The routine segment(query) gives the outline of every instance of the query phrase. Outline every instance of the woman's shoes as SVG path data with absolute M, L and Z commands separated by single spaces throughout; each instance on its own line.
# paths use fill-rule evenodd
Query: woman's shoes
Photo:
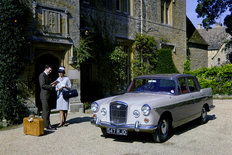
M 59 128 L 63 126 L 63 124 L 60 124 L 56 127 Z
M 67 127 L 69 124 L 70 123 L 64 123 L 60 124 L 56 127 L 59 128 L 65 126 Z
M 70 123 L 64 123 L 63 125 L 67 127 L 69 124 Z

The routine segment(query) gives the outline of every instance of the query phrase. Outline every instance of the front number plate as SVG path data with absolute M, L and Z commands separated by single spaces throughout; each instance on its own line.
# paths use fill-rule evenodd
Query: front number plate
M 107 128 L 106 131 L 108 134 L 120 135 L 127 136 L 128 133 L 126 129 L 112 128 Z

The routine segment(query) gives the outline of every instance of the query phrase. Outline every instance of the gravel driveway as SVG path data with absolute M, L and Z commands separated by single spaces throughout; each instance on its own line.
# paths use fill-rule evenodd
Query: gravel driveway
M 172 154 L 177 155 L 184 154 L 188 155 L 207 154 L 212 155 L 223 154 L 227 155 L 232 153 L 232 100 L 214 100 L 215 109 L 208 114 L 209 120 L 207 124 L 201 125 L 197 125 L 197 123 L 193 121 L 174 130 L 174 134 L 167 142 L 159 144 L 160 143 L 154 143 L 150 134 L 144 134 L 132 133 L 127 136 L 129 137 L 117 136 L 111 136 L 108 138 L 102 137 L 100 129 L 90 124 L 91 114 L 75 113 L 69 113 L 68 117 L 70 125 L 67 127 L 63 127 L 53 131 L 45 131 L 45 136 L 36 137 L 23 134 L 23 127 L 22 125 L 18 128 L 5 131 L 0 131 L 0 155 L 17 154 L 23 155 L 59 154 L 67 154 L 84 155 L 93 154 L 106 155 L 114 154 L 125 155 L 162 154 Z M 53 114 L 50 121 L 54 124 L 58 124 L 58 114 Z

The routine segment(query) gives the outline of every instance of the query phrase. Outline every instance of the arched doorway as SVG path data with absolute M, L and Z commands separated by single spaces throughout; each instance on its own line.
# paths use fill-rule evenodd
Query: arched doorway
M 40 99 L 40 93 L 39 78 L 40 72 L 41 74 L 44 70 L 45 65 L 48 64 L 53 66 L 53 70 L 50 76 L 51 76 L 52 80 L 53 80 L 57 79 L 58 75 L 57 71 L 60 64 L 60 60 L 56 57 L 52 55 L 48 54 L 41 55 L 43 56 L 38 57 L 35 66 L 35 77 L 36 81 L 35 88 L 36 105 L 38 109 L 38 111 L 41 111 L 42 109 L 42 107 Z M 53 90 L 51 95 L 51 99 L 50 103 L 51 105 L 51 109 L 55 109 L 56 107 L 56 92 L 57 91 Z

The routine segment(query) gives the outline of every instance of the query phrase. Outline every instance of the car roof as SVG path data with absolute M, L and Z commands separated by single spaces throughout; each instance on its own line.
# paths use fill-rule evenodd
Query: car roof
M 175 73 L 171 74 L 160 74 L 146 75 L 139 76 L 134 79 L 139 79 L 152 78 L 150 79 L 155 78 L 161 78 L 170 79 L 174 79 L 182 77 L 195 77 L 193 75 L 185 74 L 180 74 Z

